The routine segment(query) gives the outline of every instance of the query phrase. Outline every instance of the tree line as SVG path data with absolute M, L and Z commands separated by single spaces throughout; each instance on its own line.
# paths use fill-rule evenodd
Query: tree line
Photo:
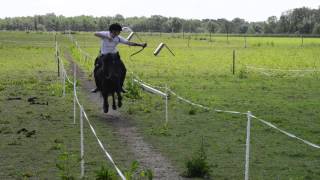
M 107 30 L 109 25 L 112 23 L 117 22 L 125 26 L 131 27 L 134 31 L 141 32 L 168 32 L 212 33 L 243 34 L 320 34 L 320 5 L 318 9 L 312 9 L 304 7 L 290 10 L 281 14 L 280 18 L 273 16 L 269 17 L 266 21 L 258 22 L 249 22 L 240 18 L 235 18 L 230 21 L 226 19 L 204 19 L 200 20 L 194 19 L 184 19 L 176 17 L 166 17 L 159 15 L 154 15 L 150 17 L 130 17 L 126 18 L 119 14 L 114 16 L 102 17 L 84 16 L 86 15 L 72 17 L 58 16 L 53 13 L 49 13 L 44 15 L 39 15 L 23 17 L 14 17 L 0 18 L 0 30 L 17 30 L 40 31 L 64 31 L 68 30 L 75 31 L 96 31 Z

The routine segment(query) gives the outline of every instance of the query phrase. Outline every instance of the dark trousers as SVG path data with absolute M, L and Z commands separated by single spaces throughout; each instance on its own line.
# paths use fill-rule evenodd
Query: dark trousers
M 125 80 L 126 74 L 126 68 L 123 62 L 120 57 L 119 53 L 118 52 L 113 56 L 115 56 L 117 60 L 120 67 L 120 85 L 122 89 Z M 106 58 L 107 55 L 104 55 L 100 54 L 96 59 L 94 65 L 95 66 L 94 69 L 94 74 L 96 74 L 97 70 L 101 68 L 103 64 L 103 59 Z M 95 82 L 97 86 L 98 84 L 97 79 L 95 77 Z

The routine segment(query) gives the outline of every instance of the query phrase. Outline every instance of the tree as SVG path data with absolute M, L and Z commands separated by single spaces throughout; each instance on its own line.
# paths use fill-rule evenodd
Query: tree
M 169 18 L 167 22 L 167 23 L 169 26 L 170 28 L 171 26 L 171 32 L 179 32 L 181 30 L 182 24 L 181 20 L 179 18 L 173 17 L 175 18 Z
M 231 32 L 236 33 L 242 33 L 244 32 L 240 30 L 241 26 L 242 28 L 243 26 L 248 24 L 244 19 L 236 18 L 234 18 L 231 22 L 232 26 L 231 24 L 232 29 Z
M 268 18 L 266 22 L 265 22 L 263 27 L 264 31 L 264 33 L 275 33 L 276 31 L 276 29 L 278 21 L 276 16 L 272 16 Z
M 312 34 L 316 34 L 320 35 L 320 23 L 316 23 L 313 29 Z
M 206 26 L 208 31 L 208 32 L 213 33 L 215 33 L 217 30 L 219 26 L 217 23 L 212 20 L 210 20 L 207 24 Z

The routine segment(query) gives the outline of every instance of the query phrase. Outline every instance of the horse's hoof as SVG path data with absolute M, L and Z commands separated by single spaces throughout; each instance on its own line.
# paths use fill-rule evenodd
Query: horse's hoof
M 108 113 L 108 108 L 109 110 L 108 106 L 104 106 L 103 109 L 104 113 Z
M 112 108 L 114 110 L 116 110 L 117 109 L 115 105 L 113 105 Z
M 118 102 L 118 106 L 119 108 L 122 107 L 122 102 Z

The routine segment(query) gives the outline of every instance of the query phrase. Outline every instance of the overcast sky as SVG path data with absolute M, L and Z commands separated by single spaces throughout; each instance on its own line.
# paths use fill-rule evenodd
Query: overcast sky
M 56 15 L 73 16 L 82 15 L 105 16 L 113 16 L 116 14 L 120 14 L 125 17 L 142 16 L 160 15 L 168 17 L 178 17 L 188 19 L 199 19 L 212 18 L 210 19 L 224 18 L 231 20 L 236 17 L 242 18 L 248 21 L 264 21 L 269 17 L 273 15 L 280 17 L 281 13 L 291 9 L 305 6 L 306 7 L 317 9 L 320 5 L 320 0 L 110 0 L 88 0 L 84 1 L 78 0 L 2 0 L 0 7 L 0 18 L 8 17 L 41 15 L 54 12 Z

